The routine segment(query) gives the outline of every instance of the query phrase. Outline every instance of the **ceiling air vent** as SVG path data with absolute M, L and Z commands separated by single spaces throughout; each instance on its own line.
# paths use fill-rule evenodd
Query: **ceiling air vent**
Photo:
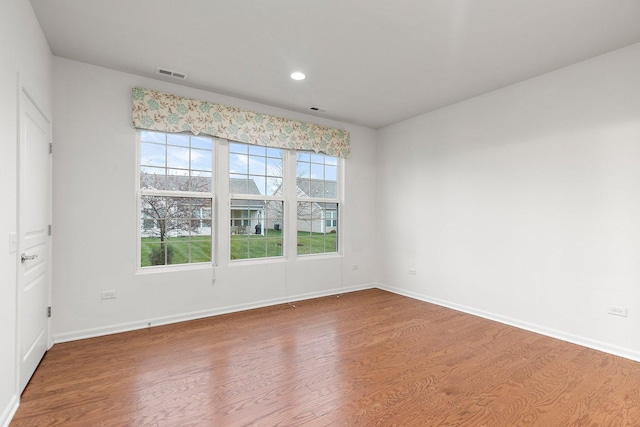
M 161 68 L 157 68 L 157 72 L 158 74 L 172 77 L 180 79 L 186 79 L 187 75 L 186 74 L 173 71 Z
M 326 112 L 326 110 L 316 106 L 311 106 L 310 109 L 311 110 L 315 112 L 319 112 L 322 113 Z

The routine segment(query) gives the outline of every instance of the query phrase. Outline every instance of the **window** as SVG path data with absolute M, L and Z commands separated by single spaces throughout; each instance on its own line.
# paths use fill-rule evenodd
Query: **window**
M 339 205 L 338 182 L 338 158 L 327 155 L 303 152 L 298 152 L 296 165 L 297 203 L 297 247 L 299 255 L 305 255 L 338 252 Z
M 326 211 L 326 227 L 330 227 L 337 228 L 337 211 Z
M 229 142 L 229 182 L 230 204 L 230 256 L 231 260 L 279 257 L 283 255 L 283 222 L 284 202 L 283 179 L 283 150 L 252 145 Z
M 213 139 L 209 137 L 199 137 L 186 134 L 140 131 L 140 266 L 145 267 L 212 262 L 212 209 Z

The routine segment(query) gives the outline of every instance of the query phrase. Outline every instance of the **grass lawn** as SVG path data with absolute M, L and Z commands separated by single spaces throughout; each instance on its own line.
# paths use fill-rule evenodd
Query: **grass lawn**
M 211 262 L 211 238 L 208 236 L 192 236 L 191 238 L 185 237 L 171 238 L 167 240 L 167 251 L 171 253 L 168 264 L 180 264 L 206 262 Z M 141 263 L 143 267 L 154 265 L 165 265 L 165 262 L 153 262 L 152 255 L 154 251 L 162 251 L 162 246 L 159 238 L 142 238 L 141 245 Z
M 231 235 L 231 260 L 282 256 L 282 230 L 266 230 L 266 236 L 252 234 L 246 235 Z M 324 234 L 320 233 L 298 232 L 297 246 L 299 255 L 307 254 L 328 253 L 337 252 L 337 235 L 333 233 Z
M 230 235 L 232 260 L 283 256 L 282 230 L 266 230 L 265 236 L 252 234 L 244 235 Z M 188 237 L 172 238 L 167 241 L 167 251 L 171 253 L 168 264 L 180 264 L 204 262 L 211 262 L 211 239 L 207 236 L 195 236 L 190 239 Z M 337 235 L 333 233 L 324 234 L 320 233 L 298 232 L 297 245 L 297 255 L 337 252 Z M 154 251 L 158 252 L 163 249 L 159 238 L 142 238 L 141 251 L 142 267 L 157 265 L 164 265 L 164 256 L 154 261 L 153 256 Z

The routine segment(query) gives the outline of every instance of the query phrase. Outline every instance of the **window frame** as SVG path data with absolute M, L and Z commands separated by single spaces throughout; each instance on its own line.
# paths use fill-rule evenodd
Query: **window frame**
M 231 175 L 230 154 L 230 144 L 239 144 L 254 145 L 226 139 L 202 135 L 211 141 L 211 179 L 209 192 L 164 190 L 142 190 L 141 185 L 142 158 L 142 132 L 147 131 L 138 129 L 135 133 L 136 161 L 135 193 L 136 197 L 136 274 L 156 273 L 186 270 L 208 269 L 218 266 L 221 262 L 228 267 L 240 266 L 244 264 L 268 264 L 291 261 L 343 257 L 345 233 L 343 218 L 345 214 L 344 181 L 346 162 L 344 158 L 314 152 L 282 148 L 282 190 L 280 195 L 254 195 L 231 193 L 229 180 Z M 203 198 L 211 201 L 211 261 L 163 265 L 142 266 L 142 242 L 144 221 L 142 211 L 143 195 L 155 196 Z M 274 200 L 282 203 L 282 253 L 277 256 L 254 258 L 231 259 L 231 203 L 233 199 L 267 201 Z M 313 253 L 298 253 L 298 228 L 297 211 L 299 202 L 336 203 L 338 212 L 329 220 L 338 226 L 336 251 Z M 300 197 L 298 193 L 297 172 L 298 153 L 319 154 L 336 158 L 336 198 L 322 198 Z M 328 219 L 323 218 L 321 223 L 325 224 Z M 172 133 L 156 131 L 168 135 Z
M 301 153 L 309 154 L 310 156 L 317 155 L 328 157 L 336 158 L 336 193 L 335 198 L 309 197 L 301 197 L 298 193 L 297 176 L 292 181 L 296 188 L 293 213 L 295 215 L 294 226 L 295 227 L 293 232 L 295 237 L 293 245 L 295 248 L 295 256 L 300 259 L 311 259 L 339 257 L 343 257 L 343 248 L 344 234 L 342 218 L 345 204 L 343 199 L 344 189 L 344 159 L 338 156 L 333 156 L 323 153 L 316 153 L 312 151 L 307 151 L 297 150 L 292 152 L 293 164 L 293 169 L 297 175 L 298 165 L 298 154 Z M 336 204 L 337 208 L 336 216 L 330 221 L 337 221 L 336 232 L 337 241 L 336 250 L 331 252 L 303 253 L 298 252 L 298 202 L 324 203 Z M 326 225 L 326 218 L 324 217 L 320 220 L 325 227 Z M 314 163 L 310 160 L 310 164 Z
M 256 263 L 274 261 L 280 261 L 287 258 L 287 246 L 288 232 L 286 228 L 287 220 L 287 181 L 287 166 L 290 156 L 290 150 L 274 147 L 268 147 L 254 144 L 250 144 L 231 140 L 227 140 L 227 167 L 225 172 L 228 195 L 227 199 L 228 205 L 227 214 L 229 219 L 226 232 L 220 233 L 220 239 L 224 235 L 229 252 L 228 257 L 228 261 L 230 265 L 246 263 Z M 232 217 L 232 202 L 238 200 L 256 201 L 268 203 L 273 202 L 278 202 L 282 204 L 280 229 L 282 233 L 281 244 L 281 255 L 248 258 L 232 258 L 232 221 L 240 219 Z M 231 173 L 231 154 L 240 154 L 231 151 L 231 144 L 242 145 L 248 146 L 248 155 L 251 156 L 251 146 L 263 147 L 266 151 L 264 157 L 266 166 L 269 159 L 274 157 L 268 155 L 268 149 L 276 149 L 280 151 L 281 155 L 281 165 L 282 177 L 276 177 L 281 179 L 280 190 L 280 194 L 256 194 L 232 193 L 230 183 L 232 178 L 231 175 L 243 175 L 236 172 Z M 261 176 L 251 172 L 249 165 L 246 175 L 248 180 L 252 176 Z M 268 174 L 265 168 L 265 181 L 270 178 L 275 178 Z M 247 234 L 247 240 L 251 234 L 251 230 Z M 253 156 L 262 157 L 258 155 Z
M 188 270 L 209 268 L 216 263 L 216 243 L 218 231 L 216 209 L 216 197 L 215 197 L 218 169 L 216 161 L 217 157 L 217 139 L 206 135 L 193 135 L 187 132 L 177 133 L 137 129 L 135 134 L 136 142 L 136 178 L 135 182 L 136 190 L 136 237 L 137 241 L 136 248 L 136 273 L 142 274 L 169 271 Z M 143 196 L 158 197 L 167 197 L 197 199 L 208 200 L 211 207 L 211 225 L 210 230 L 211 259 L 207 261 L 176 264 L 163 264 L 142 266 L 142 243 L 144 223 L 149 220 L 142 218 Z M 142 142 L 142 132 L 155 132 L 167 135 L 177 134 L 192 137 L 206 138 L 211 140 L 211 174 L 208 192 L 172 190 L 153 190 L 141 188 L 142 156 Z M 166 140 L 164 145 L 168 146 Z M 164 169 L 169 169 L 166 165 Z

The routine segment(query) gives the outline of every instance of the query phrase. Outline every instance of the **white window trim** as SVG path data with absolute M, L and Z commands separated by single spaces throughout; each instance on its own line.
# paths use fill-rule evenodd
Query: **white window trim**
M 258 195 L 236 194 L 229 192 L 229 140 L 213 137 L 212 160 L 213 166 L 211 192 L 192 192 L 145 190 L 140 189 L 140 156 L 141 152 L 140 129 L 135 132 L 136 155 L 134 160 L 136 169 L 135 185 L 136 191 L 136 269 L 135 274 L 143 275 L 177 271 L 210 269 L 223 263 L 229 267 L 239 267 L 246 265 L 281 263 L 298 260 L 303 261 L 339 258 L 344 257 L 344 241 L 349 230 L 345 230 L 344 221 L 347 205 L 344 198 L 345 192 L 345 159 L 337 156 L 337 177 L 338 181 L 337 198 L 299 198 L 297 194 L 297 150 L 283 149 L 283 187 L 281 195 Z M 164 265 L 141 267 L 141 231 L 142 219 L 140 214 L 143 195 L 155 195 L 159 196 L 211 198 L 212 208 L 212 240 L 211 245 L 212 261 L 197 263 Z M 230 203 L 231 199 L 283 201 L 284 205 L 283 218 L 283 252 L 282 256 L 230 260 Z M 331 252 L 312 254 L 297 254 L 297 205 L 298 201 L 338 204 L 338 247 L 336 252 Z
M 145 130 L 136 129 L 135 136 L 136 155 L 134 160 L 136 163 L 136 176 L 135 180 L 136 196 L 136 237 L 137 241 L 136 248 L 136 269 L 135 274 L 149 274 L 165 272 L 179 271 L 201 269 L 209 269 L 216 264 L 217 255 L 216 250 L 216 245 L 218 226 L 216 207 L 216 192 L 218 179 L 217 160 L 217 150 L 218 142 L 216 138 L 211 137 L 213 141 L 212 148 L 212 164 L 213 166 L 211 188 L 211 192 L 174 191 L 170 190 L 144 190 L 140 188 L 141 156 L 141 132 Z M 141 215 L 142 199 L 144 195 L 155 196 L 178 197 L 188 197 L 207 198 L 211 199 L 212 210 L 211 229 L 211 261 L 192 263 L 163 265 L 159 265 L 142 267 L 142 236 L 141 232 L 142 228 L 142 219 Z
M 283 175 L 282 179 L 283 181 L 281 194 L 277 195 L 266 195 L 238 194 L 229 192 L 229 178 L 230 172 L 229 157 L 230 153 L 229 148 L 229 143 L 252 145 L 241 142 L 226 140 L 226 166 L 225 170 L 227 194 L 226 199 L 226 226 L 224 237 L 226 241 L 226 247 L 228 252 L 226 258 L 230 265 L 247 264 L 255 264 L 272 262 L 276 262 L 288 259 L 288 247 L 287 242 L 289 234 L 287 230 L 287 216 L 288 204 L 290 204 L 287 200 L 289 192 L 287 180 L 289 175 L 289 166 L 292 150 L 282 149 Z M 231 231 L 230 227 L 231 218 L 230 214 L 231 208 L 231 199 L 242 200 L 277 201 L 283 203 L 283 218 L 284 226 L 282 230 L 283 234 L 283 238 L 282 255 L 269 257 L 251 258 L 231 259 Z
M 294 221 L 292 221 L 294 226 L 293 237 L 293 247 L 294 253 L 298 259 L 315 259 L 344 257 L 344 229 L 343 225 L 344 199 L 344 170 L 345 166 L 343 157 L 331 156 L 337 158 L 337 198 L 322 198 L 298 197 L 297 190 L 295 196 L 293 214 Z M 336 252 L 327 252 L 311 254 L 297 254 L 297 204 L 299 201 L 317 203 L 334 203 L 338 204 L 338 246 Z M 297 155 L 298 151 L 292 151 L 294 174 L 297 172 Z M 294 176 L 293 183 L 294 191 L 297 185 L 296 177 Z M 324 153 L 317 153 L 324 155 Z

